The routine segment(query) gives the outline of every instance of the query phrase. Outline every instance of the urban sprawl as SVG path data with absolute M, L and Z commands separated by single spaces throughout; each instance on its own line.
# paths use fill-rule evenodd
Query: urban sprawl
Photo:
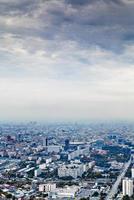
M 71 124 L 41 124 L 34 122 L 24 124 L 22 123 L 18 124 L 8 123 L 0 124 L 0 199 L 29 200 L 49 200 L 53 199 L 60 200 L 64 199 L 73 200 L 121 200 L 134 200 L 134 194 L 133 182 L 134 178 L 134 128 L 133 124 L 123 123 L 101 123 L 79 124 L 75 123 Z

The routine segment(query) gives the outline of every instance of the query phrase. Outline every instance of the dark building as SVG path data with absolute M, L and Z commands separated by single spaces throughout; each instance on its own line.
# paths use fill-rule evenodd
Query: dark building
M 44 146 L 48 146 L 48 138 L 45 138 L 44 141 Z
M 65 141 L 65 145 L 64 149 L 66 152 L 69 148 L 69 139 L 66 139 Z

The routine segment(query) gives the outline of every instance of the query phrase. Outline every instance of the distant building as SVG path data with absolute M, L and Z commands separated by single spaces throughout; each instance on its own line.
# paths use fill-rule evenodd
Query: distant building
M 44 184 L 40 184 L 39 187 L 39 192 L 44 192 Z
M 49 184 L 40 184 L 39 187 L 39 191 L 42 192 L 54 192 L 56 188 L 56 184 L 54 183 L 49 183 L 51 184 L 47 183 Z
M 66 139 L 65 141 L 65 145 L 64 149 L 66 152 L 69 148 L 69 142 L 70 144 L 69 139 Z
M 39 168 L 42 170 L 46 169 L 47 164 L 45 163 L 41 164 L 40 163 Z
M 133 180 L 128 178 L 124 178 L 126 179 L 123 179 L 122 184 L 123 196 L 128 195 L 130 198 L 133 194 Z
M 39 168 L 34 171 L 34 176 L 37 177 L 42 173 L 42 170 Z
M 83 173 L 87 170 L 86 167 L 86 165 L 82 164 L 75 164 L 73 163 L 71 164 L 59 166 L 61 167 L 58 169 L 58 176 L 61 177 L 70 177 L 74 178 L 81 177 Z
M 52 199 L 54 197 L 56 199 L 65 199 L 63 198 L 68 199 L 74 199 L 75 198 L 77 193 L 78 193 L 79 189 L 79 187 L 77 186 L 72 186 L 68 187 L 69 186 L 62 188 L 57 188 L 55 191 L 55 193 L 52 193 Z
M 16 136 L 17 143 L 18 142 L 22 142 L 23 140 L 23 135 L 20 133 L 19 132 Z
M 54 152 L 55 153 L 59 153 L 61 151 L 62 147 L 63 146 L 55 145 L 51 145 L 47 147 L 47 151 L 50 153 Z
M 131 169 L 131 175 L 134 180 L 134 165 Z
M 45 159 L 46 164 L 48 164 L 52 162 L 52 158 L 50 157 L 49 157 Z
M 82 148 L 78 147 L 77 146 L 77 150 L 72 152 L 68 154 L 68 159 L 69 161 L 75 159 L 75 158 L 80 156 L 81 155 L 88 155 L 89 153 L 89 147 Z
M 43 142 L 43 146 L 47 147 L 48 145 L 48 138 L 44 138 Z

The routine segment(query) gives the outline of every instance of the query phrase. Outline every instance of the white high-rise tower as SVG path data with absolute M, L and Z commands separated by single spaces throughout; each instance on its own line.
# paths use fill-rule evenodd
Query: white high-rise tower
M 131 175 L 134 180 L 134 165 L 131 169 Z
M 128 195 L 130 198 L 133 194 L 133 180 L 128 178 L 127 178 L 123 179 L 122 185 L 123 195 L 123 196 Z

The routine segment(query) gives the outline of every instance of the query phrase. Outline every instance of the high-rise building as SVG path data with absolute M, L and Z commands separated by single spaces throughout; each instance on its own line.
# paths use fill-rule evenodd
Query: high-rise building
M 43 144 L 46 148 L 48 145 L 48 138 L 44 138 L 43 143 Z
M 124 178 L 126 179 L 123 179 L 122 184 L 123 196 L 128 195 L 130 198 L 133 194 L 133 180 L 128 178 Z
M 69 139 L 66 139 L 65 141 L 65 145 L 64 149 L 66 152 L 69 148 Z
M 131 175 L 134 180 L 134 165 L 131 169 Z

